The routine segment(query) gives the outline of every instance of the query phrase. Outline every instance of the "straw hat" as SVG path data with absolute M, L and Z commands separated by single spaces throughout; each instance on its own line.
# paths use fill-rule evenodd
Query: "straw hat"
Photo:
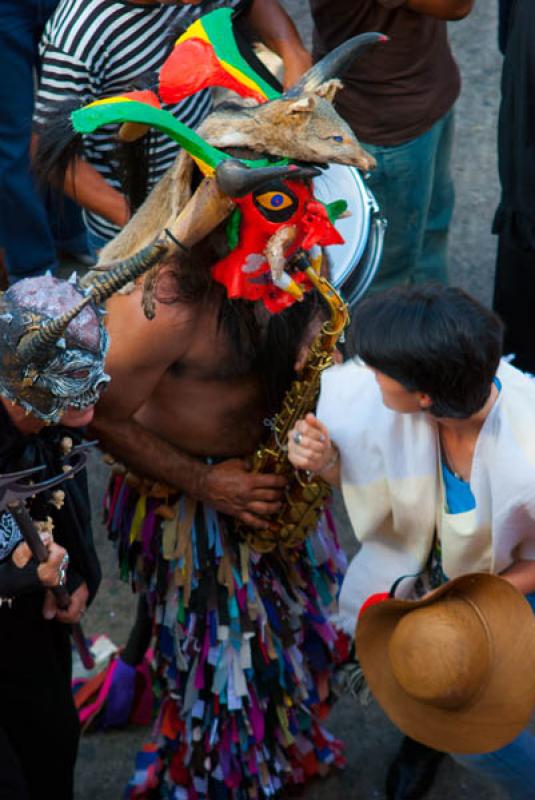
M 356 651 L 370 690 L 391 720 L 406 734 L 424 744 L 442 751 L 461 753 L 483 753 L 498 749 L 513 740 L 528 723 L 535 706 L 535 617 L 529 603 L 509 582 L 496 576 L 485 574 L 469 574 L 448 582 L 418 602 L 391 599 L 368 606 L 359 619 L 356 631 Z

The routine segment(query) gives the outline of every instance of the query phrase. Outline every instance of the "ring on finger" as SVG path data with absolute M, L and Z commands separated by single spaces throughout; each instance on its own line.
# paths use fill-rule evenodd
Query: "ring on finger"
M 296 445 L 300 445 L 303 437 L 303 436 L 302 432 L 296 431 L 293 435 L 293 440 Z
M 66 581 L 68 564 L 69 564 L 69 557 L 67 553 L 63 556 L 58 569 L 59 586 L 64 586 Z

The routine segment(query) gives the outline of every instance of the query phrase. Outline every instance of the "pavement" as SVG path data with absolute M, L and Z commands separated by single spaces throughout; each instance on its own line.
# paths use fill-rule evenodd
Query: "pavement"
M 496 170 L 496 122 L 499 97 L 500 58 L 496 44 L 496 3 L 485 3 L 480 1 L 469 18 L 450 25 L 452 43 L 463 74 L 463 91 L 457 105 L 455 150 L 453 163 L 457 200 L 451 235 L 451 282 L 468 290 L 484 303 L 490 303 L 496 242 L 489 231 L 499 192 Z M 337 702 L 327 726 L 346 743 L 347 768 L 309 786 L 303 796 L 308 800 L 381 800 L 386 769 L 399 744 L 400 735 L 375 703 L 363 708 L 348 697 Z M 76 800 L 118 800 L 132 769 L 135 752 L 148 734 L 147 729 L 131 729 L 124 731 L 84 736 L 81 743 L 77 771 Z M 131 590 L 117 579 L 114 556 L 100 523 L 100 505 L 106 470 L 95 455 L 91 461 L 90 476 L 97 545 L 103 565 L 104 577 L 98 597 L 84 620 L 86 634 L 107 633 L 117 644 L 124 643 L 130 627 L 134 606 Z M 494 786 L 475 777 L 447 758 L 443 762 L 427 800 L 503 800 L 505 796 Z M 311 28 L 307 4 L 299 0 L 283 0 L 304 38 L 309 41 Z M 354 537 L 341 511 L 338 515 L 343 544 L 351 554 L 355 548 Z

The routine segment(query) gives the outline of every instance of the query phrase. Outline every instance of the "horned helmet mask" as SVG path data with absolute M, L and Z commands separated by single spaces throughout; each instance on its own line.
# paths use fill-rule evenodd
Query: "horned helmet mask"
M 96 404 L 101 391 L 110 379 L 104 370 L 104 359 L 109 346 L 109 337 L 103 323 L 104 312 L 100 305 L 117 290 L 149 269 L 161 255 L 163 242 L 154 242 L 134 257 L 116 265 L 84 286 L 75 274 L 67 281 L 48 275 L 20 280 L 0 295 L 0 395 L 22 407 L 26 412 L 49 424 L 57 423 L 68 407 L 82 409 Z

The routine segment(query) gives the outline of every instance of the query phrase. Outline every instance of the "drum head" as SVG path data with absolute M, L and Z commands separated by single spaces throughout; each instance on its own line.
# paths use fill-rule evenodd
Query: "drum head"
M 371 243 L 370 239 L 376 240 L 375 217 L 379 217 L 379 210 L 373 196 L 356 168 L 344 165 L 332 164 L 313 180 L 315 196 L 325 204 L 341 199 L 346 201 L 351 216 L 336 221 L 336 228 L 344 239 L 344 244 L 330 246 L 325 248 L 329 260 L 330 270 L 330 280 L 336 289 L 344 295 L 347 302 L 351 304 L 357 301 L 368 287 L 377 269 L 381 254 L 374 253 L 374 258 L 367 257 L 371 244 L 376 251 L 376 242 Z

